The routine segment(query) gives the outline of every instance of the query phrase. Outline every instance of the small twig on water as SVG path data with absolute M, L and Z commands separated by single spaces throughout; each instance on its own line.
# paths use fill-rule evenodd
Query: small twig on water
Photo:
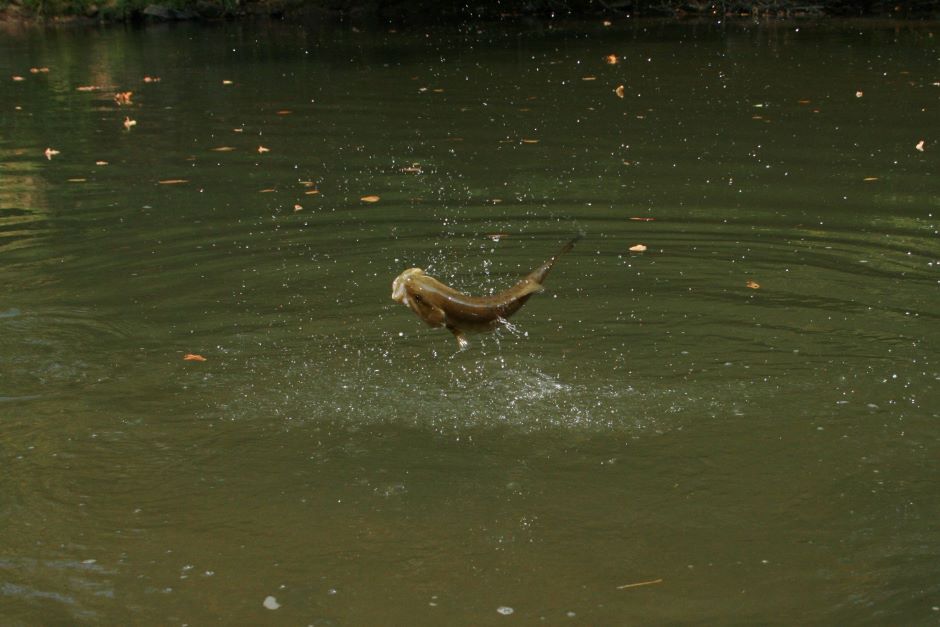
M 658 579 L 627 584 L 625 584 L 617 587 L 617 589 L 624 589 L 655 584 L 661 583 L 664 579 L 660 578 Z

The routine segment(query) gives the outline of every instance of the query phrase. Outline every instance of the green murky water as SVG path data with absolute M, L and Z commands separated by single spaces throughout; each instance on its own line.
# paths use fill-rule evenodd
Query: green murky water
M 847 24 L 683 25 L 632 22 L 387 31 L 255 25 L 5 33 L 0 42 L 0 610 L 4 625 L 100 624 L 928 624 L 940 619 L 940 397 L 938 393 L 940 57 L 936 25 Z M 416 265 L 462 289 L 481 293 L 508 285 L 580 230 L 586 235 L 515 319 L 517 331 L 472 337 L 469 351 L 389 299 L 391 279 Z M 116 91 L 133 91 L 130 105 L 115 104 Z

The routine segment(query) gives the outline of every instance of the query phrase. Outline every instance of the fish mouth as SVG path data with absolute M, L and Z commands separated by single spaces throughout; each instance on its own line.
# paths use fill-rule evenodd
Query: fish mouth
M 407 291 L 406 286 L 411 277 L 417 274 L 423 274 L 423 270 L 419 268 L 411 268 L 402 272 L 399 276 L 395 278 L 392 284 L 392 292 L 391 297 L 394 301 L 408 305 Z

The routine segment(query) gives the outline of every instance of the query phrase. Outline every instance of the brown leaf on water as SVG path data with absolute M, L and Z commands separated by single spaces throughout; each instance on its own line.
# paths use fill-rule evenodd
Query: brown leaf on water
M 313 181 L 309 180 L 299 180 L 298 183 L 303 186 L 308 188 L 313 187 L 317 184 Z
M 268 188 L 264 189 L 263 189 L 258 193 L 271 193 L 276 192 L 276 188 Z
M 163 180 L 159 180 L 157 184 L 164 185 L 173 185 L 184 184 L 190 182 L 186 179 L 167 179 Z
M 187 354 L 183 356 L 183 360 L 187 361 L 191 361 L 204 362 L 208 360 L 201 355 L 197 354 Z
M 924 152 L 924 150 L 925 140 L 922 139 L 915 145 L 915 149 L 920 152 Z
M 614 91 L 617 96 L 618 97 L 622 99 L 624 98 L 625 93 L 625 89 L 624 85 L 621 84 L 616 87 Z
M 614 65 L 618 63 L 619 63 L 619 57 L 614 54 L 610 54 L 605 57 L 605 61 L 607 64 Z
M 362 197 L 361 196 L 360 200 L 367 203 L 375 203 L 379 201 L 380 200 L 380 196 L 376 195 L 367 195 Z
M 631 247 L 628 249 L 632 252 L 644 252 L 647 250 L 647 246 L 643 244 L 637 244 Z
M 293 113 L 291 110 L 289 110 L 283 109 L 285 110 L 280 110 L 275 113 L 280 116 L 284 116 L 289 115 Z
M 270 150 L 270 149 L 264 146 L 259 146 L 257 150 L 258 154 L 263 154 L 271 151 Z
M 44 154 L 47 159 L 47 160 L 51 160 L 53 156 L 59 155 L 61 151 L 51 148 L 47 147 L 44 152 Z
M 134 120 L 128 117 L 125 117 L 123 124 L 126 129 L 129 130 L 138 123 Z
M 745 286 L 751 289 L 759 289 L 761 286 L 756 282 L 752 280 L 748 280 Z
M 417 164 L 411 164 L 413 165 L 400 168 L 400 172 L 405 173 L 419 174 L 423 173 L 421 167 Z
M 215 147 L 210 149 L 211 151 L 220 152 L 229 152 L 234 151 L 237 149 L 235 147 L 229 146 L 218 146 L 220 147 Z
M 115 101 L 119 106 L 124 105 L 128 105 L 132 104 L 132 99 L 133 91 L 128 91 L 126 92 L 117 92 L 114 96 Z

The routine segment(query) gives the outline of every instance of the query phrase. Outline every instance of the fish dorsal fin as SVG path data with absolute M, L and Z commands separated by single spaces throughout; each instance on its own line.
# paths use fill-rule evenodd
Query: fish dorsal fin
M 518 284 L 514 290 L 516 296 L 519 297 L 525 296 L 541 292 L 544 289 L 542 285 L 530 278 L 526 278 Z

